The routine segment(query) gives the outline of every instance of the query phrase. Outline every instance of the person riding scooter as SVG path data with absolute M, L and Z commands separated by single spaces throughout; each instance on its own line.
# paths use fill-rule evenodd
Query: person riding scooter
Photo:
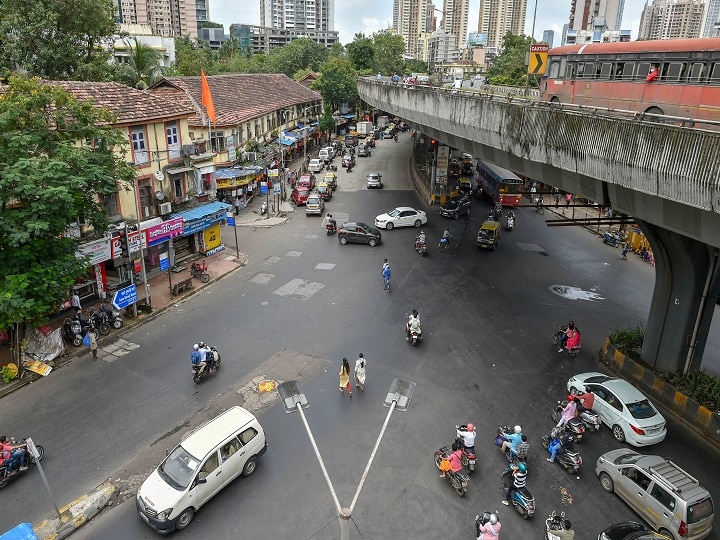
M 474 445 L 476 434 L 475 435 L 474 425 L 471 423 L 466 424 L 468 425 L 456 426 L 457 437 L 461 439 L 467 453 L 474 454 L 475 452 Z
M 215 358 L 214 354 L 208 345 L 201 341 L 198 345 L 199 345 L 199 350 L 201 357 L 201 362 L 209 364 L 210 370 L 215 369 Z M 208 352 L 210 355 L 210 360 L 208 363 Z
M 206 364 L 204 360 L 204 355 L 200 351 L 199 344 L 193 344 L 193 350 L 191 354 L 191 362 L 194 367 L 198 367 L 199 371 L 203 371 Z
M 323 220 L 323 226 L 324 228 L 332 231 L 334 233 L 337 228 L 336 221 L 330 213 L 326 213 L 326 214 Z
M 411 333 L 414 332 L 420 334 L 422 330 L 422 324 L 420 320 L 419 314 L 417 310 L 413 309 L 413 310 L 406 325 L 406 333 L 407 339 L 410 339 Z
M 415 248 L 416 251 L 426 244 L 426 235 L 424 230 L 422 230 L 420 234 L 416 237 Z

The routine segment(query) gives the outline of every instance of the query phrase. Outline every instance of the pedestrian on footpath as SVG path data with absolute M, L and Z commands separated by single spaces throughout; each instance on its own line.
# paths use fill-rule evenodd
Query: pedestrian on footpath
M 555 201 L 555 209 L 559 209 L 558 208 L 561 198 L 561 196 L 559 192 L 557 192 L 554 197 Z
M 363 354 L 364 353 L 360 353 L 358 358 L 356 361 L 354 374 L 356 383 L 354 384 L 362 391 L 364 391 L 364 387 L 366 376 L 366 361 Z
M 80 298 L 76 291 L 72 291 L 71 304 L 74 309 L 75 309 L 76 313 L 77 314 L 78 314 L 82 311 Z
M 345 388 L 347 388 L 350 399 L 352 396 L 352 391 L 350 383 L 350 367 L 347 358 L 343 358 L 342 363 L 341 371 L 339 373 L 339 389 L 342 394 Z
M 92 331 L 88 331 L 88 335 L 90 344 L 89 346 L 92 353 L 93 358 L 93 362 L 97 360 L 97 348 L 98 350 L 97 340 L 94 332 Z
M 627 253 L 631 250 L 630 245 L 628 241 L 626 241 L 623 247 L 622 253 L 621 260 L 627 260 Z
M 573 197 L 571 193 L 567 193 L 565 197 L 566 201 L 566 208 L 569 208 L 571 202 Z

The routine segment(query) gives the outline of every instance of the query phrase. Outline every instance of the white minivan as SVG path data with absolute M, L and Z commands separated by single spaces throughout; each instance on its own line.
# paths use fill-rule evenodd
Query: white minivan
M 329 146 L 331 147 L 326 147 L 322 148 L 319 152 L 319 159 L 323 161 L 326 164 L 330 163 L 335 155 L 333 147 Z
M 136 506 L 140 515 L 146 523 L 159 533 L 166 534 L 186 528 L 192 520 L 196 511 L 211 498 L 239 475 L 250 476 L 255 471 L 258 456 L 264 454 L 267 448 L 266 436 L 263 429 L 254 415 L 239 406 L 235 406 L 202 425 L 188 435 L 165 459 L 143 483 L 136 496 Z

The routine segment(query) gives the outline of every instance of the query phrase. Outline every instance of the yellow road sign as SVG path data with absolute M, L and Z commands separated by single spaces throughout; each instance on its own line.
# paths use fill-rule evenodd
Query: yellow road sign
M 545 73 L 547 66 L 547 62 L 549 47 L 547 44 L 533 44 L 531 45 L 528 69 L 528 73 L 532 75 L 541 75 Z

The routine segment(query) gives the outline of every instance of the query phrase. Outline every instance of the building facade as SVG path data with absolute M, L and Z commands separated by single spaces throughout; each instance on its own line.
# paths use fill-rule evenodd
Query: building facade
M 592 30 L 599 26 L 604 26 L 603 30 L 620 30 L 624 8 L 624 0 L 572 0 L 569 21 L 569 29 L 578 30 Z
M 394 0 L 393 7 L 393 27 L 398 34 L 402 36 L 405 44 L 405 52 L 413 57 L 415 55 L 418 48 L 418 38 L 426 31 L 427 25 L 428 0 Z
M 167 36 L 197 38 L 199 26 L 208 20 L 208 0 L 113 0 L 118 10 L 118 22 L 129 24 L 146 24 L 150 26 L 153 34 Z
M 716 37 L 720 36 L 720 0 L 708 0 L 706 7 L 706 13 L 701 37 Z
M 523 35 L 526 16 L 527 0 L 480 0 L 480 7 L 477 33 L 487 35 L 486 46 L 490 52 L 499 52 L 502 46 L 503 37 L 509 32 L 515 35 Z
M 607 30 L 603 31 L 581 30 L 577 30 L 567 29 L 562 45 L 586 44 L 593 43 L 626 42 L 631 41 L 631 30 L 626 30 L 613 31 Z
M 705 10 L 705 3 L 701 0 L 656 0 L 651 4 L 646 3 L 641 16 L 638 40 L 698 38 L 701 33 Z
M 424 32 L 431 33 L 437 30 L 437 25 L 436 6 L 432 2 L 428 1 L 427 8 Z
M 455 36 L 455 48 L 461 50 L 466 48 L 468 43 L 467 37 L 469 6 L 469 0 L 444 0 L 442 26 L 444 31 Z
M 280 29 L 263 26 L 243 24 L 231 24 L 230 29 L 230 35 L 235 37 L 238 41 L 241 49 L 257 54 L 267 54 L 274 49 L 287 44 L 301 37 L 310 39 L 329 48 L 339 42 L 339 33 L 335 31 L 307 31 L 292 29 Z
M 260 0 L 260 25 L 277 29 L 293 29 L 299 31 L 334 31 L 334 8 L 335 0 Z
M 554 45 L 554 36 L 555 34 L 553 30 L 545 30 L 543 33 L 543 37 L 542 41 L 548 44 L 551 49 Z
M 138 42 L 151 48 L 159 53 L 160 57 L 160 62 L 163 67 L 170 67 L 175 61 L 175 38 L 170 36 L 165 36 L 153 34 L 150 26 L 145 24 L 140 25 L 121 24 L 119 30 L 123 33 L 127 34 L 127 37 L 119 37 L 115 39 L 113 47 L 113 57 L 117 63 L 130 63 L 131 48 L 135 45 L 133 39 L 137 39 Z

